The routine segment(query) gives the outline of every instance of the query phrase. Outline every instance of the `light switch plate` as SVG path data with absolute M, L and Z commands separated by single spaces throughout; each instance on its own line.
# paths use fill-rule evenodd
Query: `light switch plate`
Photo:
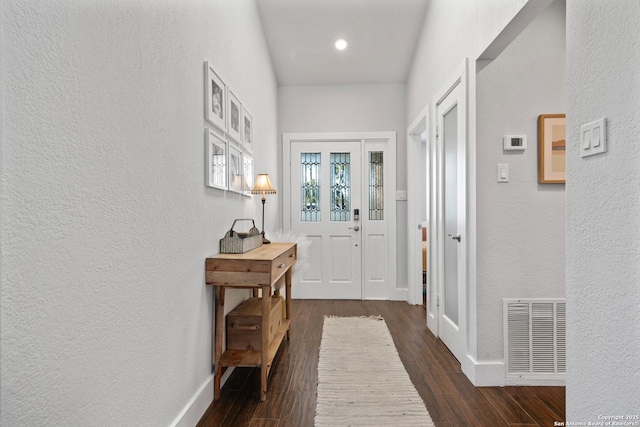
M 580 153 L 581 157 L 586 157 L 598 154 L 604 153 L 607 151 L 606 130 L 606 119 L 605 118 L 580 126 Z
M 500 183 L 508 183 L 509 181 L 509 164 L 498 164 L 497 172 L 497 182 Z
M 398 201 L 402 201 L 407 200 L 407 191 L 405 190 L 397 190 L 396 193 L 396 200 Z

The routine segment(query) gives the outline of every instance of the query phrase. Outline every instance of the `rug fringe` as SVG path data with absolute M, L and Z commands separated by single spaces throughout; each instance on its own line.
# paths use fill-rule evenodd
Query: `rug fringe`
M 358 318 L 363 319 L 380 320 L 384 320 L 384 318 L 380 315 L 376 315 L 364 316 L 366 315 L 358 316 L 344 316 L 328 315 L 324 315 L 324 319 L 331 318 Z

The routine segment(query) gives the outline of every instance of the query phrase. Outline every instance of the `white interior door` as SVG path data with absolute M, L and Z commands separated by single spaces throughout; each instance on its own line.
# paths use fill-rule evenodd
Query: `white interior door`
M 303 270 L 301 279 L 293 291 L 296 298 L 324 299 L 362 299 L 361 260 L 362 262 L 361 222 L 354 214 L 356 209 L 361 213 L 361 141 L 326 142 L 291 142 L 290 199 L 291 227 L 295 231 L 306 235 L 311 242 L 308 266 Z
M 466 263 L 465 254 L 466 242 L 465 238 L 466 210 L 466 115 L 464 97 L 464 87 L 458 83 L 436 105 L 437 137 L 441 155 L 440 189 L 441 211 L 441 228 L 439 232 L 441 244 L 441 271 L 439 287 L 439 321 L 438 328 L 439 336 L 458 360 L 462 361 L 465 352 L 466 292 Z

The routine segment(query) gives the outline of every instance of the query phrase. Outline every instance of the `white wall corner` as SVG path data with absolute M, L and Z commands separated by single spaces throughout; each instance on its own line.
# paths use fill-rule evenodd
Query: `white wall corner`
M 484 361 L 480 362 L 474 359 L 471 355 L 467 355 L 462 364 L 462 371 L 467 376 L 474 386 L 479 387 L 500 386 L 505 386 L 505 365 L 503 361 Z

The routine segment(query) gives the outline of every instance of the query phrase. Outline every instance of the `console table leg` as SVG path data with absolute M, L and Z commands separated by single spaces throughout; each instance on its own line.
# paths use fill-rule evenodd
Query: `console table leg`
M 225 288 L 222 286 L 215 286 L 214 289 L 215 325 L 214 334 L 214 355 L 213 362 L 215 374 L 214 381 L 214 399 L 219 399 L 220 395 L 220 382 L 222 373 L 221 360 L 224 323 L 224 298 Z
M 290 267 L 285 274 L 285 291 L 286 319 L 291 319 L 291 296 L 292 274 L 292 268 Z M 286 335 L 287 340 L 290 340 L 290 332 L 291 326 L 289 326 Z
M 271 298 L 270 293 L 271 289 L 271 285 L 262 285 L 262 340 L 261 363 L 261 401 L 266 401 L 267 384 L 269 369 L 268 363 L 269 357 L 269 350 L 270 344 L 269 340 L 271 309 Z

